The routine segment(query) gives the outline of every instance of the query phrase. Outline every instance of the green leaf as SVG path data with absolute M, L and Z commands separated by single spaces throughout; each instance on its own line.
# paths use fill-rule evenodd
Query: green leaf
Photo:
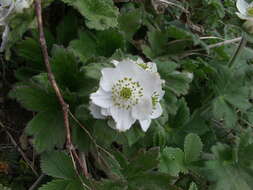
M 42 55 L 41 50 L 39 44 L 39 42 L 32 38 L 28 38 L 30 37 L 27 38 L 16 45 L 16 49 L 18 56 L 19 56 L 26 60 L 29 65 L 32 65 L 33 69 L 37 69 L 36 68 L 41 70 L 44 68 Z
M 79 39 L 71 41 L 69 47 L 73 52 L 75 55 L 75 56 L 79 57 L 80 60 L 85 63 L 87 60 L 98 55 L 96 49 L 96 44 L 94 38 L 94 36 L 90 33 L 86 31 L 80 31 L 79 34 Z
M 166 147 L 162 152 L 160 156 L 160 164 L 159 168 L 161 172 L 169 173 L 170 175 L 175 176 L 179 176 L 177 175 L 181 172 L 186 172 L 187 170 L 184 165 L 184 152 L 180 149 L 178 148 Z
M 118 19 L 119 25 L 119 29 L 124 32 L 125 37 L 129 40 L 131 40 L 133 36 L 137 31 L 140 28 L 142 20 L 142 11 L 139 9 L 135 9 L 127 12 L 121 13 Z
M 137 157 L 135 159 L 131 160 L 127 168 L 123 169 L 125 170 L 124 172 L 129 178 L 132 177 L 141 172 L 152 171 L 152 169 L 156 168 L 159 162 L 158 159 L 159 152 L 159 148 L 157 147 L 158 148 L 153 148 L 147 151 L 141 150 L 143 151 L 139 151 L 135 156 Z
M 78 90 L 82 84 L 83 83 L 82 78 L 83 75 L 79 70 L 78 64 L 73 53 L 59 46 L 55 46 L 52 50 L 52 54 L 53 56 L 51 62 L 50 62 L 52 66 L 52 70 L 55 76 L 56 80 L 59 84 L 59 85 L 69 89 L 69 90 L 74 91 Z
M 185 162 L 188 163 L 196 161 L 199 159 L 203 146 L 202 142 L 199 136 L 195 134 L 189 134 L 185 137 L 184 148 L 185 158 Z
M 43 89 L 38 87 L 39 86 L 31 85 L 29 86 L 24 84 L 24 85 L 21 84 L 17 86 L 9 93 L 9 97 L 17 99 L 26 109 L 33 111 L 43 111 L 54 110 L 58 109 L 59 106 L 58 101 L 55 95 L 51 93 L 50 93 Z
M 167 33 L 163 31 L 153 30 L 148 32 L 148 39 L 150 46 L 151 47 L 149 47 L 145 45 L 142 46 L 143 52 L 147 57 L 151 58 L 155 58 L 160 56 L 164 54 L 166 49 L 167 49 L 166 47 L 168 42 L 168 38 Z
M 0 185 L 0 190 L 11 190 L 11 188 L 6 187 L 1 184 Z
M 66 153 L 57 151 L 54 151 L 50 152 L 42 154 L 41 163 L 41 168 L 44 173 L 50 176 L 58 178 L 67 179 L 75 179 L 77 178 L 71 158 Z
M 212 106 L 214 117 L 218 120 L 225 120 L 225 126 L 230 128 L 234 127 L 237 119 L 237 116 L 235 111 L 231 105 L 227 104 L 223 97 L 217 97 L 213 102 L 213 108 Z
M 51 112 L 43 112 L 39 113 L 29 122 L 27 126 L 26 131 L 29 135 L 33 135 L 34 139 L 34 145 L 36 149 L 39 153 L 48 150 L 52 150 L 55 146 L 62 147 L 65 141 L 65 131 L 64 127 L 63 120 L 62 112 L 58 111 L 59 112 L 53 111 L 49 111 Z
M 84 71 L 85 75 L 90 78 L 92 79 L 99 80 L 100 80 L 101 76 L 102 76 L 101 71 L 103 68 L 111 66 L 107 63 L 92 63 L 90 64 L 89 64 L 85 66 L 82 67 L 81 70 Z
M 70 41 L 77 37 L 78 25 L 78 21 L 76 15 L 72 12 L 71 12 L 64 16 L 64 17 L 57 27 L 56 29 L 57 31 L 57 42 L 59 45 L 62 44 L 66 46 L 68 45 Z
M 111 27 L 116 27 L 118 23 L 117 22 L 117 18 L 119 13 L 117 9 L 114 5 L 112 0 L 63 0 L 62 1 L 72 6 L 78 10 L 87 20 L 86 19 L 86 24 L 89 28 L 98 30 L 102 30 L 107 29 Z
M 125 133 L 128 143 L 129 146 L 131 146 L 136 143 L 139 139 L 143 137 L 145 134 L 140 128 L 135 126 L 134 128 L 134 126 L 132 127 L 128 130 Z
M 182 99 L 178 101 L 179 105 L 179 106 L 176 114 L 174 118 L 173 116 L 173 123 L 172 121 L 171 126 L 177 128 L 185 125 L 188 121 L 190 117 L 190 112 L 186 102 L 184 99 Z
M 253 178 L 248 174 L 240 167 L 239 166 L 234 159 L 234 149 L 226 145 L 220 143 L 216 145 L 212 147 L 212 151 L 215 156 L 215 159 L 207 161 L 206 164 L 207 176 L 209 180 L 213 181 L 212 184 L 212 188 L 219 190 L 224 190 L 222 189 L 231 190 L 248 190 L 252 189 L 252 182 L 251 178 Z
M 97 45 L 96 49 L 98 53 L 98 55 L 108 57 L 112 56 L 117 49 L 124 49 L 125 42 L 123 37 L 121 33 L 118 31 L 114 29 L 107 29 L 109 30 L 99 31 L 97 32 L 96 37 L 96 41 Z
M 69 46 L 71 50 L 80 60 L 84 63 L 90 59 L 98 56 L 102 56 L 109 57 L 118 49 L 124 49 L 125 42 L 121 33 L 120 34 L 117 30 L 111 29 L 110 29 L 102 31 L 98 31 L 94 34 L 84 31 L 79 32 L 79 39 L 71 41 Z
M 119 190 L 126 189 L 127 185 L 128 184 L 123 183 L 125 182 L 121 180 L 113 180 L 115 181 L 107 180 L 103 180 L 99 185 L 99 189 L 97 190 Z
M 93 130 L 94 135 L 93 135 L 98 143 L 99 144 L 103 144 L 105 146 L 110 146 L 113 141 L 115 141 L 118 135 L 116 130 L 108 126 L 107 121 L 102 120 L 98 120 L 94 123 L 93 128 L 94 132 Z
M 193 181 L 190 185 L 189 190 L 198 190 L 198 187 L 197 186 Z
M 246 110 L 251 107 L 251 105 L 249 101 L 249 93 L 250 95 L 249 88 L 245 85 L 245 81 L 243 75 L 232 72 L 232 70 L 224 66 L 221 66 L 217 67 L 217 72 L 214 77 L 214 81 L 212 85 L 217 95 L 219 100 L 217 101 L 222 101 L 227 103 L 233 106 L 242 110 Z
M 174 189 L 170 183 L 173 178 L 169 175 L 164 173 L 158 172 L 147 172 L 131 177 L 133 178 L 129 178 L 129 182 L 128 183 L 132 190 L 133 189 L 137 189 L 154 190 L 152 189 L 160 190 L 169 189 L 173 190 Z
M 188 91 L 189 87 L 189 83 L 190 83 L 192 79 L 186 74 L 188 73 L 183 73 L 176 71 L 175 71 L 171 73 L 166 74 L 168 75 L 163 78 L 166 80 L 166 84 L 165 89 L 167 89 L 171 91 L 177 95 L 177 96 L 181 95 L 185 95 Z
M 52 181 L 51 181 L 39 188 L 39 190 L 84 190 L 84 189 L 80 181 L 76 180 L 67 180 L 57 179 Z

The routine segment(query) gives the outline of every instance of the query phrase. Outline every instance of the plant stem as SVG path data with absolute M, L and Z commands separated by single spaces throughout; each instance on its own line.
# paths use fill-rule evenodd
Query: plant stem
M 228 67 L 229 67 L 231 68 L 234 64 L 238 56 L 240 56 L 240 55 L 242 51 L 246 45 L 247 44 L 247 40 L 245 36 L 242 36 L 241 40 L 235 52 L 228 65 Z
M 62 108 L 64 123 L 65 128 L 66 132 L 66 140 L 67 138 L 66 146 L 67 150 L 68 150 L 73 161 L 74 167 L 75 165 L 75 161 L 78 163 L 81 169 L 84 176 L 88 178 L 89 174 L 86 167 L 83 164 L 80 158 L 79 157 L 77 152 L 72 142 L 71 136 L 71 132 L 69 122 L 69 106 L 65 101 L 59 87 L 58 86 L 51 68 L 51 66 L 49 62 L 49 57 L 47 47 L 43 26 L 42 15 L 41 0 L 35 0 L 35 8 L 38 26 L 39 34 L 39 39 L 45 65 L 47 70 L 49 81 L 54 90 Z

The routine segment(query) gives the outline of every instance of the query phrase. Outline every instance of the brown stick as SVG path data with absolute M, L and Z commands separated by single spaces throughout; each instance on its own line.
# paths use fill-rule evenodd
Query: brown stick
M 65 102 L 60 90 L 58 86 L 51 68 L 49 61 L 49 57 L 43 28 L 42 15 L 41 0 L 35 0 L 35 8 L 38 26 L 39 34 L 39 38 L 42 52 L 45 66 L 46 66 L 47 71 L 49 80 L 52 86 L 61 105 L 63 114 L 65 130 L 66 130 L 66 136 L 67 142 L 66 147 L 69 152 L 75 159 L 78 163 L 81 169 L 84 176 L 88 177 L 89 175 L 87 170 L 83 165 L 75 149 L 71 139 L 71 132 L 69 122 L 69 118 L 68 114 L 69 110 L 69 105 Z
M 32 170 L 35 175 L 38 176 L 38 173 L 31 162 L 27 157 L 23 150 L 22 149 L 17 143 L 13 137 L 8 131 L 7 129 L 1 121 L 0 120 L 0 125 L 6 133 L 8 136 L 11 142 L 14 146 L 16 149 L 17 147 L 17 149 L 25 161 L 29 166 Z

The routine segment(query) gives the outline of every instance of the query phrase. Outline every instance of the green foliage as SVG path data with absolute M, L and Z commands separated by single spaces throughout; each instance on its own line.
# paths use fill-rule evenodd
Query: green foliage
M 55 151 L 51 152 L 45 153 L 42 155 L 41 162 L 41 168 L 44 173 L 53 177 L 65 179 L 74 179 L 77 177 L 74 169 L 73 166 L 71 158 L 69 156 L 63 152 L 58 152 Z
M 185 139 L 184 146 L 185 158 L 186 162 L 193 162 L 198 160 L 202 150 L 203 146 L 201 140 L 198 135 L 194 134 L 188 134 Z
M 160 170 L 167 173 L 171 174 L 173 176 L 177 176 L 180 172 L 185 173 L 187 173 L 189 168 L 195 165 L 193 163 L 199 160 L 203 145 L 201 140 L 198 135 L 190 133 L 185 137 L 184 144 L 184 151 L 183 151 L 179 148 L 166 147 L 162 152 L 160 156 L 160 161 L 161 159 L 160 166 Z
M 6 187 L 1 184 L 0 185 L 0 190 L 12 190 L 10 188 Z
M 71 41 L 70 46 L 71 49 L 77 57 L 79 57 L 81 61 L 85 62 L 91 58 L 93 58 L 97 56 L 104 56 L 109 57 L 114 53 L 116 49 L 124 49 L 124 40 L 121 34 L 117 31 L 112 29 L 107 29 L 109 30 L 100 31 L 96 33 L 96 35 L 93 34 L 87 31 L 81 31 L 79 34 L 79 38 L 80 39 Z M 107 45 L 110 44 L 110 46 Z
M 81 183 L 79 182 L 81 181 L 75 180 L 55 180 L 53 181 L 52 181 L 44 185 L 40 188 L 38 189 L 41 190 L 74 190 L 72 189 L 78 190 L 82 190 L 83 188 Z
M 87 20 L 86 21 L 86 25 L 90 28 L 100 30 L 108 29 L 110 27 L 114 27 L 117 25 L 117 21 L 118 11 L 116 7 L 114 7 L 113 2 L 112 0 L 89 0 L 85 1 L 81 0 L 64 0 L 62 1 L 72 6 L 78 10 Z
M 3 65 L 3 72 L 14 69 L 16 83 L 9 93 L 9 97 L 16 100 L 26 109 L 33 112 L 33 117 L 28 123 L 25 131 L 31 138 L 32 145 L 41 156 L 40 168 L 49 178 L 49 182 L 40 186 L 39 190 L 77 190 L 86 189 L 109 190 L 161 190 L 167 189 L 178 190 L 248 190 L 253 189 L 253 135 L 252 129 L 253 124 L 252 87 L 253 73 L 252 64 L 253 56 L 251 36 L 247 34 L 248 43 L 231 68 L 228 64 L 237 47 L 237 37 L 241 36 L 242 22 L 235 16 L 236 8 L 234 0 L 205 0 L 181 1 L 177 0 L 166 3 L 158 1 L 133 1 L 119 2 L 111 0 L 69 0 L 55 1 L 51 0 L 43 3 L 43 14 L 45 34 L 48 46 L 49 58 L 53 73 L 64 99 L 69 106 L 69 116 L 72 142 L 79 155 L 84 155 L 90 176 L 85 179 L 78 164 L 74 167 L 72 157 L 66 153 L 66 135 L 61 107 L 48 79 L 38 39 L 38 32 L 34 25 L 35 18 L 33 7 L 18 15 L 13 15 L 10 19 L 11 32 L 5 57 L 10 59 L 7 70 Z M 155 62 L 159 74 L 164 81 L 163 89 L 166 93 L 161 101 L 163 112 L 159 118 L 153 120 L 147 132 L 142 132 L 138 121 L 126 132 L 119 132 L 114 129 L 115 124 L 109 116 L 104 120 L 93 119 L 89 109 L 90 95 L 98 89 L 102 68 L 113 67 L 112 60 L 120 61 L 128 58 L 134 59 L 141 58 L 147 62 Z M 234 37 L 236 42 L 230 43 Z
M 55 146 L 62 147 L 64 143 L 65 137 L 65 133 L 63 124 L 63 120 L 62 113 L 60 112 L 55 112 L 51 111 L 53 112 L 41 112 L 36 115 L 28 124 L 26 130 L 29 135 L 33 135 L 35 137 L 34 144 L 35 147 L 38 152 L 42 152 L 46 150 L 52 150 Z

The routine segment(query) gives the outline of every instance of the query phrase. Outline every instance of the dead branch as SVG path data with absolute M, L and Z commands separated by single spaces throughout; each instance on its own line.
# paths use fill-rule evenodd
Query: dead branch
M 71 132 L 69 122 L 69 114 L 68 116 L 69 110 L 69 105 L 65 102 L 60 90 L 58 86 L 51 68 L 49 61 L 49 57 L 44 32 L 42 19 L 42 15 L 41 0 L 35 0 L 35 8 L 38 26 L 39 34 L 39 39 L 42 52 L 44 61 L 48 75 L 49 81 L 53 88 L 59 101 L 62 108 L 64 123 L 65 128 L 66 132 L 66 138 L 67 142 L 66 143 L 66 147 L 70 154 L 79 165 L 81 169 L 84 176 L 89 177 L 89 174 L 86 167 L 84 167 L 81 160 L 78 155 L 76 150 L 75 149 L 71 139 Z

